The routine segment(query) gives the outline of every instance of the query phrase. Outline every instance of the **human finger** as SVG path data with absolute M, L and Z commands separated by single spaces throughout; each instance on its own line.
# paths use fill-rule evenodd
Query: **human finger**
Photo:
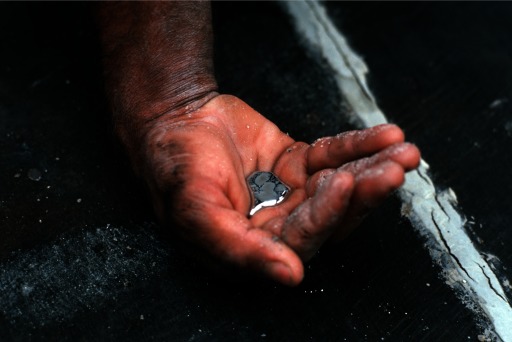
M 405 177 L 405 172 L 403 167 L 399 164 L 393 161 L 388 160 L 365 170 L 356 176 L 356 182 L 349 207 L 348 207 L 340 227 L 332 234 L 332 241 L 339 241 L 345 238 L 358 226 L 369 211 L 383 202 L 389 195 L 403 184 Z
M 392 161 L 398 164 L 406 171 L 412 170 L 418 166 L 420 159 L 420 154 L 419 150 L 415 145 L 408 143 L 399 143 L 388 147 L 381 151 L 370 157 L 360 159 L 346 164 L 339 168 L 341 170 L 348 171 L 355 175 L 361 174 L 366 170 L 386 161 Z
M 307 159 L 308 173 L 311 174 L 325 168 L 334 168 L 348 162 L 368 156 L 381 150 L 391 145 L 404 141 L 404 135 L 402 131 L 398 126 L 390 124 L 385 124 L 362 130 L 345 132 L 333 137 L 322 138 L 313 143 L 307 152 Z
M 332 232 L 334 228 L 338 226 L 349 203 L 354 185 L 354 178 L 351 174 L 343 172 L 337 172 L 330 177 L 318 190 L 316 194 L 308 199 L 298 207 L 288 218 L 283 225 L 281 236 L 284 242 L 289 246 L 300 256 L 302 260 L 309 260 L 316 252 Z
M 216 196 L 211 196 L 206 200 L 197 200 L 192 204 L 182 210 L 177 220 L 181 227 L 185 227 L 187 237 L 203 247 L 216 257 L 245 269 L 251 269 L 267 276 L 279 282 L 290 286 L 297 285 L 303 279 L 303 267 L 300 259 L 295 252 L 269 232 L 257 228 L 246 218 L 244 214 L 225 205 L 220 205 L 208 199 Z
M 332 175 L 338 171 L 335 169 L 325 169 L 315 173 L 308 178 L 305 188 L 307 196 L 312 197 L 316 193 L 318 189 L 322 187 L 327 180 L 329 180 Z
M 275 162 L 273 169 L 273 172 L 284 182 L 292 188 L 299 188 L 303 186 L 307 179 L 305 154 L 310 145 L 303 142 L 295 142 L 286 148 Z

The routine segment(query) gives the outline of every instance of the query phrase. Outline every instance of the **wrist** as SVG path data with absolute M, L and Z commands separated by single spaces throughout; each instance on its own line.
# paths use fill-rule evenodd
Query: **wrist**
M 167 131 L 190 114 L 198 110 L 215 97 L 219 95 L 215 88 L 209 89 L 196 87 L 197 92 L 188 92 L 186 97 L 184 94 L 178 98 L 169 99 L 154 103 L 149 106 L 152 110 L 144 109 L 144 112 L 118 113 L 114 113 L 114 131 L 117 136 L 126 150 L 135 170 L 137 174 L 140 174 L 141 169 L 146 162 L 145 160 L 148 155 L 149 146 L 154 144 L 153 140 L 160 136 L 159 139 L 163 137 L 155 131 L 160 130 Z M 165 144 L 165 141 L 159 141 L 158 144 Z
M 172 90 L 161 90 L 161 97 L 157 99 L 149 97 L 143 97 L 135 104 L 133 98 L 130 100 L 119 100 L 120 106 L 112 105 L 112 109 L 115 133 L 127 148 L 134 144 L 139 144 L 144 138 L 149 130 L 156 125 L 164 121 L 173 120 L 177 120 L 181 117 L 197 110 L 209 101 L 218 95 L 216 86 L 213 81 L 211 84 L 189 84 L 183 92 L 179 93 L 173 93 Z
M 105 84 L 113 115 L 115 130 L 131 156 L 141 147 L 148 132 L 155 123 L 170 117 L 177 117 L 197 109 L 216 95 L 217 88 L 213 72 L 211 16 L 209 3 L 205 1 L 166 1 L 162 2 L 107 2 L 102 4 L 99 13 L 99 19 L 104 56 Z

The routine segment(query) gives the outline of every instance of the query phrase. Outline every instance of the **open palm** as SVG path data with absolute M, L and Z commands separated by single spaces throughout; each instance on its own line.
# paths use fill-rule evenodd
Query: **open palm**
M 151 191 L 156 212 L 162 222 L 177 225 L 182 236 L 207 249 L 213 255 L 242 267 L 256 270 L 284 284 L 293 285 L 300 283 L 304 274 L 302 262 L 310 259 L 327 239 L 338 240 L 349 234 L 371 207 L 375 206 L 403 183 L 404 173 L 418 165 L 420 152 L 412 145 L 405 143 L 402 131 L 394 125 L 384 125 L 363 131 L 355 131 L 320 139 L 312 145 L 295 141 L 281 131 L 271 122 L 236 97 L 225 95 L 219 95 L 194 112 L 176 117 L 161 117 L 147 134 L 143 148 L 145 157 L 144 175 Z M 282 204 L 261 210 L 249 218 L 251 197 L 245 178 L 255 171 L 271 171 L 291 188 L 291 193 Z

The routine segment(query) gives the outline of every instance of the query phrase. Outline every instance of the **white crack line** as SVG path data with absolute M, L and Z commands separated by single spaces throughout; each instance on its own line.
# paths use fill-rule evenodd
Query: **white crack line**
M 475 247 L 464 229 L 465 219 L 456 209 L 457 198 L 451 189 L 441 192 L 436 191 L 434 184 L 427 174 L 428 165 L 423 159 L 418 170 L 406 174 L 406 181 L 399 192 L 402 203 L 402 213 L 407 216 L 416 230 L 428 240 L 427 245 L 431 256 L 443 269 L 443 274 L 448 285 L 455 289 L 459 297 L 479 315 L 484 314 L 493 327 L 495 336 L 506 342 L 512 342 L 512 310 L 500 283 L 489 265 Z M 366 76 L 368 69 L 363 60 L 353 52 L 342 35 L 328 17 L 324 8 L 316 1 L 287 1 L 282 3 L 293 19 L 296 29 L 306 40 L 310 48 L 316 50 L 327 62 L 334 73 L 340 91 L 353 111 L 353 118 L 361 127 L 369 127 L 388 122 L 385 116 L 379 108 L 367 85 Z

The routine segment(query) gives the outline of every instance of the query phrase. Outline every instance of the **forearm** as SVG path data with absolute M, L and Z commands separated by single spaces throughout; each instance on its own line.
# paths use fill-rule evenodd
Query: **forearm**
M 134 139 L 137 145 L 137 137 L 142 136 L 154 120 L 164 115 L 180 115 L 196 109 L 215 96 L 216 84 L 213 73 L 212 50 L 212 37 L 210 5 L 208 1 L 167 1 L 163 2 L 139 2 L 103 3 L 100 9 L 100 22 L 104 52 L 104 63 L 106 88 L 111 104 L 117 133 L 129 150 Z

